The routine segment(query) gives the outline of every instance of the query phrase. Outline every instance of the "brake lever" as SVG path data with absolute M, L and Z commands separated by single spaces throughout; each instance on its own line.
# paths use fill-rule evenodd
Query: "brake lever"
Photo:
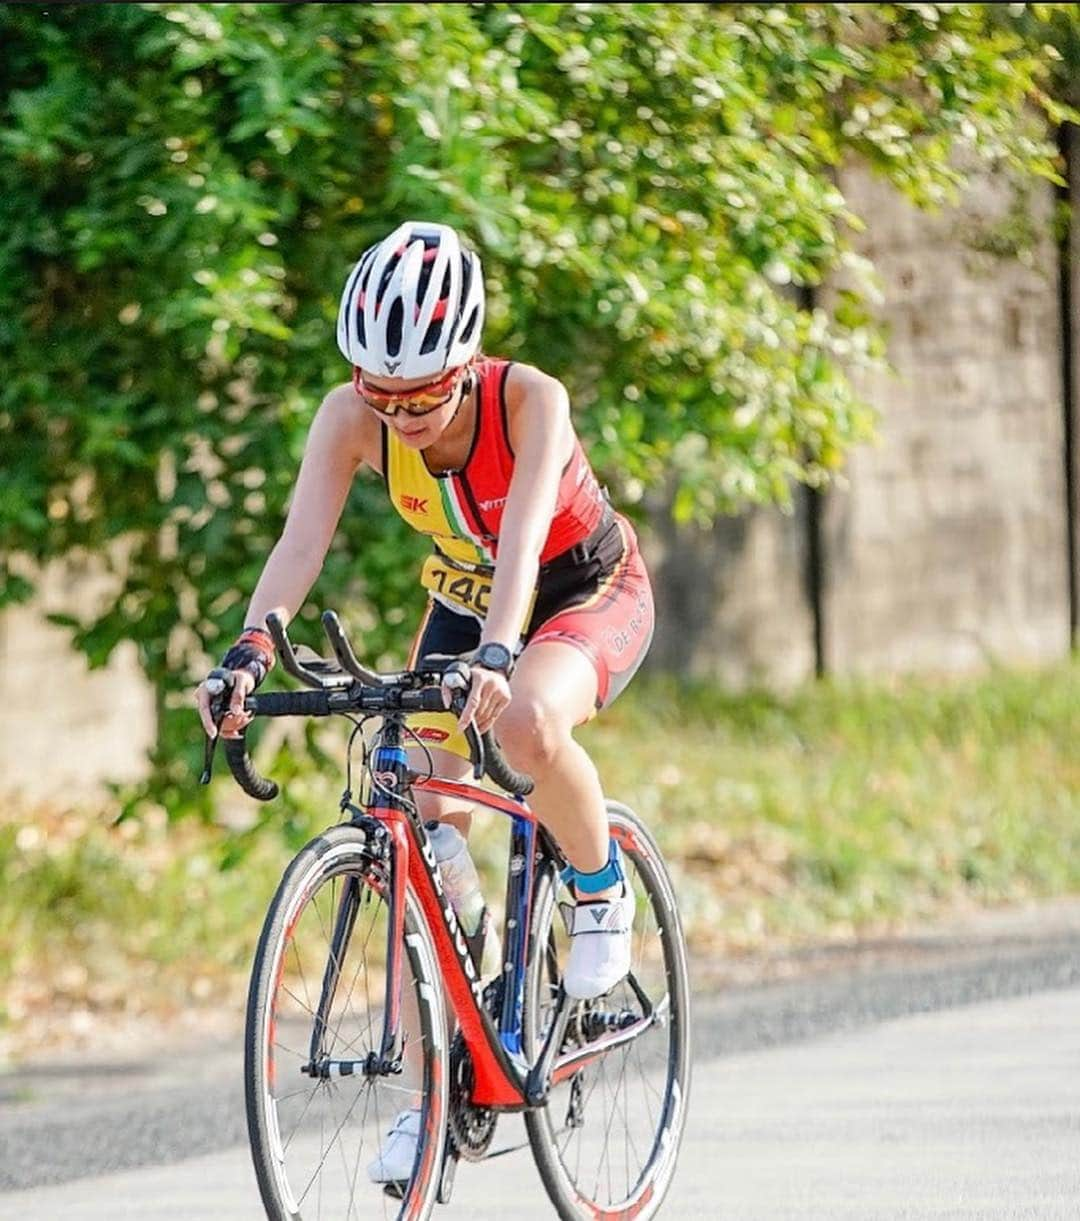
M 452 691 L 451 710 L 459 718 L 465 706 L 471 678 L 471 670 L 467 663 L 459 660 L 447 666 L 442 676 L 442 685 Z M 474 778 L 478 780 L 483 779 L 485 768 L 485 752 L 482 737 L 473 723 L 464 731 L 466 738 L 470 741 Z
M 223 698 L 231 688 L 231 672 L 220 668 L 216 668 L 209 673 L 206 683 L 207 690 L 211 697 L 210 704 L 211 716 L 216 726 L 220 726 L 227 709 L 227 703 Z M 199 783 L 207 786 L 211 781 L 213 765 L 220 733 L 213 736 L 205 735 L 203 769 Z

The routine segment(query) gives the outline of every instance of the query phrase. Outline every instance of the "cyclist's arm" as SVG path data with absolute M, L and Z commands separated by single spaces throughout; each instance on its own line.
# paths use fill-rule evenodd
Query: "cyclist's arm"
M 510 440 L 516 458 L 500 529 L 498 556 L 490 603 L 481 642 L 499 642 L 513 649 L 519 639 L 537 579 L 540 555 L 551 527 L 562 472 L 573 451 L 574 440 L 566 390 L 559 381 L 529 366 L 515 364 L 509 373 L 506 388 Z
M 343 384 L 327 394 L 311 426 L 283 532 L 269 556 L 250 601 L 246 624 L 262 626 L 268 613 L 275 610 L 286 624 L 301 606 L 320 571 L 357 470 L 366 464 L 378 469 L 381 460 L 379 424 L 359 402 L 351 386 Z

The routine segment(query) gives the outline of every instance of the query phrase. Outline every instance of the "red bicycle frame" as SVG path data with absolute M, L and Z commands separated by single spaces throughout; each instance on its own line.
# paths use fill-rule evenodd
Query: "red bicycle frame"
M 418 777 L 409 770 L 398 720 L 391 715 L 385 719 L 371 768 L 375 796 L 363 814 L 380 821 L 389 831 L 392 909 L 389 933 L 387 987 L 382 1048 L 385 1056 L 398 1046 L 401 985 L 401 948 L 404 936 L 405 889 L 400 880 L 408 877 L 433 937 L 441 975 L 471 1056 L 473 1072 L 472 1101 L 479 1106 L 507 1112 L 543 1105 L 552 1082 L 563 1080 L 597 1057 L 644 1032 L 653 1022 L 653 1006 L 630 977 L 644 1009 L 641 1020 L 556 1057 L 571 1009 L 561 988 L 543 1047 L 534 1064 L 525 1063 L 522 1041 L 522 1013 L 537 856 L 538 821 L 523 800 L 504 797 L 477 785 L 431 777 Z M 502 1000 L 497 1025 L 484 1007 L 482 982 L 451 901 L 443 889 L 438 864 L 414 805 L 398 796 L 412 787 L 482 805 L 511 817 L 510 869 L 507 884 Z

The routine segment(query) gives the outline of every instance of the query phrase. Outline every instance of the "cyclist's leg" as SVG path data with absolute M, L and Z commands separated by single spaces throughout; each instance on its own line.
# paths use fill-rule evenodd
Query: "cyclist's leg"
M 414 736 L 408 749 L 410 766 L 422 774 L 430 767 L 436 776 L 459 781 L 471 774 L 468 748 L 457 726 L 456 718 L 449 712 L 412 715 L 407 722 Z M 431 654 L 459 655 L 476 647 L 480 636 L 480 624 L 472 617 L 455 613 L 432 599 L 428 604 L 409 655 L 407 666 L 414 667 L 422 657 Z M 417 790 L 415 796 L 424 821 L 445 821 L 453 825 L 466 837 L 469 833 L 473 807 L 459 800 Z
M 497 734 L 511 763 L 532 775 L 537 784 L 529 802 L 543 823 L 552 831 L 571 864 L 580 874 L 601 871 L 608 861 L 608 827 L 604 800 L 597 773 L 587 754 L 572 737 L 572 730 L 614 700 L 637 671 L 651 643 L 654 623 L 653 599 L 648 577 L 630 526 L 620 519 L 623 552 L 614 569 L 581 596 L 534 629 L 511 679 L 512 701 L 497 723 Z M 615 893 L 617 887 L 596 894 Z
M 512 701 L 497 723 L 496 733 L 511 765 L 532 775 L 536 785 L 529 799 L 531 808 L 554 836 L 574 868 L 588 874 L 601 869 L 608 859 L 608 827 L 603 795 L 596 769 L 586 752 L 572 737 L 573 728 L 593 715 L 597 694 L 597 675 L 587 657 L 575 647 L 559 641 L 540 641 L 525 648 L 512 678 Z

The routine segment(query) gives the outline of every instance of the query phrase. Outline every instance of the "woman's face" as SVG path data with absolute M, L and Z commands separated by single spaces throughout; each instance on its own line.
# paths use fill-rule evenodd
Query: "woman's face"
M 354 387 L 367 408 L 398 435 L 407 446 L 416 449 L 424 449 L 437 441 L 456 414 L 469 383 L 463 366 L 434 378 L 416 378 L 408 379 L 371 376 L 357 369 L 354 379 Z M 410 406 L 416 411 L 423 409 L 422 414 L 410 413 Z

